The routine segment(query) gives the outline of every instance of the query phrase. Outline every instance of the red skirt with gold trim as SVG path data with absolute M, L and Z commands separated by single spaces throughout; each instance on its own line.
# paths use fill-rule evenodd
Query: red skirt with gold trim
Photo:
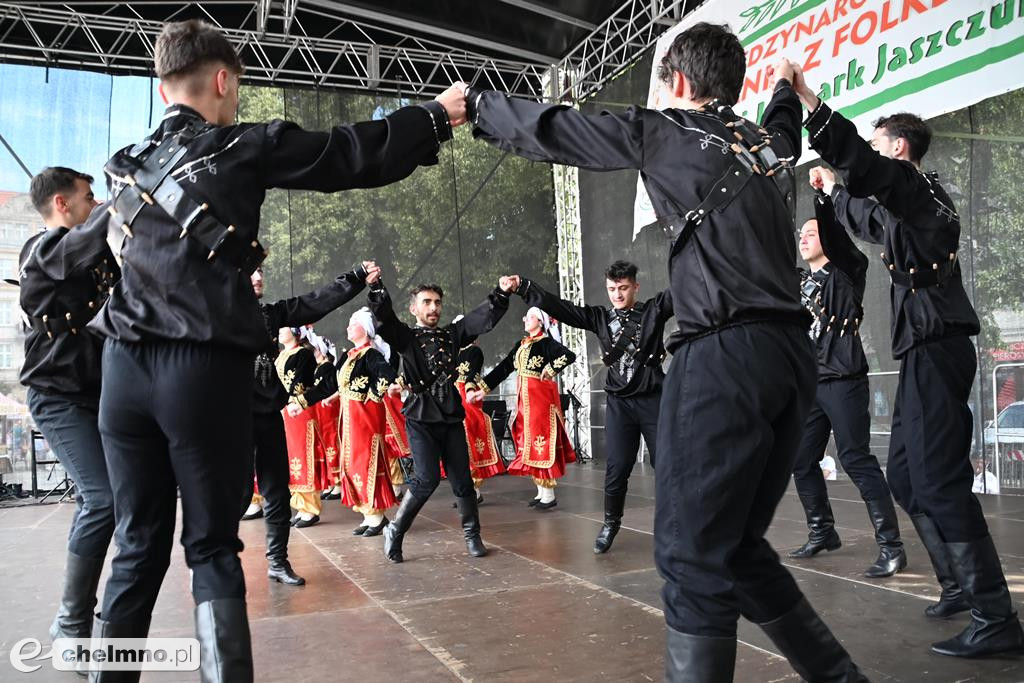
M 294 417 L 290 416 L 286 410 L 282 411 L 285 429 L 289 467 L 289 488 L 291 492 L 305 493 L 323 489 L 318 483 L 323 475 L 318 475 L 318 461 L 323 462 L 324 453 L 315 406 L 304 410 Z
M 464 422 L 471 473 L 474 479 L 484 479 L 505 473 L 506 469 L 504 463 L 499 455 L 490 419 L 483 411 L 479 403 L 471 403 L 467 401 L 465 383 L 457 381 L 456 385 L 461 397 L 466 416 Z
M 382 402 L 385 409 L 386 419 L 386 429 L 384 434 L 387 457 L 393 459 L 411 455 L 406 428 L 405 417 L 402 412 L 404 402 L 399 398 L 386 394 Z
M 342 504 L 360 511 L 377 510 L 384 511 L 397 503 L 392 487 L 385 450 L 385 439 L 386 413 L 383 403 L 345 399 L 341 422 L 341 469 L 340 473 Z
M 318 424 L 323 444 L 324 459 L 323 467 L 318 467 L 317 475 L 319 488 L 324 489 L 332 488 L 337 482 L 340 468 L 339 452 L 340 446 L 339 424 L 341 405 L 341 399 L 336 396 L 329 405 L 319 402 L 314 405 L 317 414 Z
M 556 479 L 565 475 L 565 465 L 576 461 L 576 454 L 565 430 L 557 382 L 551 380 L 519 377 L 517 411 L 512 430 L 517 456 L 508 467 L 509 474 L 547 479 Z

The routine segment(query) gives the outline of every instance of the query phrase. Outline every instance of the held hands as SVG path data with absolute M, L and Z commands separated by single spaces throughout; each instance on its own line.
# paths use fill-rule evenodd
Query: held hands
M 294 417 L 298 416 L 303 410 L 297 403 L 289 402 L 286 407 L 289 416 Z
M 396 398 L 401 398 L 402 389 L 400 385 L 396 383 L 392 383 L 388 389 L 388 393 L 391 397 Z
M 803 104 L 810 112 L 816 110 L 819 104 L 819 98 L 808 85 L 802 67 L 796 63 L 791 63 L 793 67 L 793 88 Z
M 472 404 L 481 403 L 484 399 L 486 392 L 481 389 L 474 389 L 466 391 L 466 395 L 467 401 Z
M 374 284 L 380 280 L 381 272 L 381 268 L 373 261 L 364 261 L 362 265 L 367 274 L 365 280 L 368 285 Z
M 466 83 L 460 81 L 455 83 L 434 99 L 445 108 L 448 115 L 451 126 L 456 127 L 467 122 L 466 105 L 466 99 L 465 94 L 468 87 Z
M 499 287 L 503 292 L 510 293 L 517 291 L 521 283 L 521 277 L 518 275 L 509 275 L 503 276 L 499 279 Z
M 809 177 L 811 187 L 815 189 L 820 190 L 830 197 L 837 180 L 833 171 L 821 166 L 810 168 Z
M 795 64 L 787 59 L 782 57 L 775 65 L 769 67 L 768 71 L 769 81 L 769 87 L 774 88 L 779 79 L 783 79 L 787 80 L 792 84 L 795 78 Z

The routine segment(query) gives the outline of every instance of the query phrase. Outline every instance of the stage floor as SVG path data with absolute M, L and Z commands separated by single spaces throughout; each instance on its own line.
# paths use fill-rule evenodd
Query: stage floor
M 294 568 L 308 580 L 306 587 L 292 588 L 266 581 L 262 519 L 241 523 L 257 681 L 354 681 L 377 680 L 448 681 L 661 681 L 663 673 L 663 624 L 659 593 L 661 583 L 652 561 L 653 477 L 650 467 L 636 465 L 623 526 L 611 553 L 595 557 L 591 548 L 602 519 L 602 466 L 573 466 L 558 489 L 558 507 L 541 513 L 524 505 L 536 491 L 529 480 L 507 476 L 490 480 L 484 485 L 483 536 L 492 554 L 479 560 L 467 557 L 446 481 L 427 505 L 404 543 L 406 563 L 390 566 L 381 555 L 382 540 L 351 537 L 359 518 L 333 501 L 327 504 L 321 525 L 293 532 L 290 553 Z M 909 570 L 889 580 L 868 581 L 860 574 L 877 552 L 864 507 L 850 482 L 831 482 L 832 503 L 844 544 L 841 549 L 806 562 L 785 561 L 806 594 L 872 681 L 1024 681 L 1024 659 L 957 660 L 929 654 L 929 643 L 957 633 L 967 621 L 966 615 L 939 622 L 924 618 L 922 609 L 938 596 L 928 560 L 907 519 L 900 515 L 910 560 Z M 74 677 L 45 667 L 32 674 L 17 674 L 7 656 L 12 644 L 25 637 L 45 638 L 59 595 L 65 541 L 72 505 L 0 507 L 0 680 L 69 681 Z M 1018 607 L 1024 599 L 1024 498 L 985 496 L 982 501 Z M 181 549 L 178 545 L 155 611 L 151 635 L 172 637 L 192 635 L 192 601 Z M 799 680 L 758 628 L 740 622 L 736 681 Z M 802 512 L 792 488 L 781 504 L 768 537 L 779 551 L 794 547 L 806 538 Z M 143 681 L 198 680 L 169 674 L 146 674 Z

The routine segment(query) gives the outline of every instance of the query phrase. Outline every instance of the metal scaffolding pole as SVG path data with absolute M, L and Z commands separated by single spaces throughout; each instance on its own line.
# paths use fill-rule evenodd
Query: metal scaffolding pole
M 552 165 L 557 232 L 559 283 L 561 297 L 576 304 L 584 304 L 584 294 L 581 223 L 580 219 L 578 169 L 570 166 Z M 575 438 L 578 458 L 591 459 L 591 384 L 585 331 L 565 324 L 561 328 L 564 344 L 576 353 L 576 361 L 561 373 L 564 389 L 578 400 L 577 408 L 568 412 L 569 430 Z M 550 100 L 555 98 L 564 79 L 574 78 L 572 72 L 563 72 L 557 67 L 552 67 L 545 81 L 545 88 Z

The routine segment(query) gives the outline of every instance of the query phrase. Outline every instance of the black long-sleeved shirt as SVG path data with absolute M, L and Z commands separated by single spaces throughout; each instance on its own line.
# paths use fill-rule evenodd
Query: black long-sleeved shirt
M 400 353 L 402 362 L 402 374 L 411 393 L 405 402 L 403 412 L 407 418 L 425 422 L 461 422 L 465 416 L 460 396 L 454 386 L 457 375 L 458 351 L 479 336 L 491 330 L 508 309 L 509 294 L 496 288 L 483 303 L 469 312 L 457 322 L 441 327 L 430 328 L 419 326 L 412 327 L 400 321 L 395 314 L 389 294 L 383 286 L 376 288 L 371 286 L 368 296 L 369 306 L 379 322 L 377 333 L 390 344 L 393 356 Z
M 315 374 L 317 365 L 313 351 L 304 346 L 298 345 L 281 352 L 275 362 L 279 379 L 287 393 L 289 400 L 301 397 L 315 385 Z
M 20 376 L 21 383 L 47 394 L 78 395 L 91 403 L 97 402 L 100 391 L 102 338 L 85 327 L 99 310 L 109 295 L 110 288 L 119 276 L 119 270 L 109 249 L 96 254 L 94 261 L 80 271 L 55 277 L 41 265 L 36 255 L 40 249 L 45 251 L 71 234 L 67 228 L 57 227 L 34 235 L 25 243 L 19 258 L 19 304 L 31 321 L 25 340 L 25 357 Z M 48 335 L 42 319 L 44 315 L 58 323 Z M 74 325 L 74 334 L 63 322 Z
M 280 411 L 288 401 L 288 395 L 281 383 L 274 368 L 274 362 L 279 352 L 278 333 L 281 327 L 299 327 L 317 322 L 328 314 L 349 301 L 365 288 L 365 284 L 358 269 L 340 276 L 332 283 L 318 290 L 299 296 L 260 305 L 264 327 L 264 345 L 255 359 L 255 374 L 253 410 L 262 414 Z
M 565 105 L 535 103 L 471 89 L 467 99 L 476 137 L 528 159 L 566 164 L 597 171 L 638 169 L 659 220 L 683 215 L 699 206 L 714 184 L 733 166 L 733 133 L 719 116 L 704 111 L 668 109 L 661 112 L 634 106 L 622 114 L 586 115 Z M 727 206 L 706 216 L 691 238 L 669 257 L 670 287 L 678 330 L 668 344 L 670 351 L 685 340 L 745 322 L 784 321 L 807 325 L 807 313 L 800 302 L 798 277 L 793 265 L 793 222 L 784 199 L 771 178 L 756 174 Z M 788 81 L 780 80 L 763 116 L 762 126 L 771 134 L 773 150 L 794 165 L 799 154 L 801 106 Z
M 814 200 L 820 245 L 829 263 L 815 271 L 801 270 L 802 290 L 805 305 L 814 317 L 811 327 L 811 337 L 816 344 L 818 359 L 818 381 L 825 381 L 842 378 L 866 376 L 868 368 L 859 332 L 864 313 L 863 302 L 869 262 L 836 219 L 831 200 L 821 195 Z
M 440 142 L 451 137 L 445 113 L 437 102 L 400 108 L 381 120 L 337 126 L 326 132 L 307 132 L 290 122 L 210 126 L 187 143 L 187 152 L 170 173 L 195 202 L 208 204 L 208 212 L 226 226 L 234 226 L 233 240 L 257 240 L 261 206 L 268 188 L 303 189 L 327 192 L 385 185 L 408 176 L 420 165 L 435 164 Z M 216 344 L 257 352 L 264 350 L 265 325 L 247 273 L 220 257 L 208 261 L 208 252 L 192 237 L 179 238 L 181 226 L 158 206 L 143 205 L 121 250 L 123 276 L 91 327 L 104 336 L 130 342 L 177 340 Z M 38 257 L 63 272 L 95 261 L 97 252 L 106 248 L 109 217 L 106 204 L 95 210 L 85 225 Z M 151 137 L 155 142 L 173 135 L 202 119 L 198 113 L 185 105 L 172 105 Z M 114 195 L 135 164 L 124 149 L 108 162 L 109 184 Z
M 525 278 L 517 291 L 529 306 L 537 306 L 562 323 L 595 333 L 600 343 L 603 357 L 607 357 L 613 350 L 620 336 L 631 328 L 628 317 L 635 317 L 639 322 L 625 352 L 609 366 L 605 382 L 605 392 L 624 398 L 660 391 L 664 377 L 661 364 L 665 355 L 664 328 L 667 320 L 673 316 L 672 296 L 668 290 L 659 293 L 653 298 L 637 303 L 628 311 L 588 305 L 580 306 L 564 300 L 546 291 L 534 281 Z M 613 331 L 611 324 L 615 318 L 617 331 Z
M 883 157 L 859 136 L 853 124 L 822 101 L 806 122 L 811 146 L 842 175 L 846 183 L 846 191 L 837 185 L 831 194 L 838 220 L 858 238 L 884 246 L 883 258 L 900 271 L 927 270 L 945 262 L 958 251 L 961 225 L 952 201 L 934 174 L 926 174 L 910 162 Z M 947 337 L 979 334 L 980 322 L 963 286 L 958 260 L 950 276 L 941 285 L 914 289 L 894 282 L 890 288 L 892 349 L 894 358 L 901 359 L 913 346 Z
M 521 377 L 544 379 L 552 379 L 575 361 L 576 355 L 565 346 L 546 335 L 541 335 L 536 337 L 527 337 L 509 351 L 506 357 L 479 382 L 478 387 L 488 392 L 495 388 L 510 375 L 515 372 Z

